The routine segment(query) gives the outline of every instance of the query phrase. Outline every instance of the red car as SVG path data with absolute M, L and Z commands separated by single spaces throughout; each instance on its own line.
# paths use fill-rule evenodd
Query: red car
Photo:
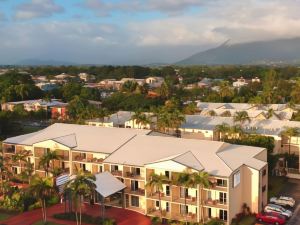
M 273 212 L 266 212 L 264 213 L 259 213 L 256 215 L 256 219 L 260 222 L 264 222 L 277 225 L 281 225 L 285 224 L 286 220 L 285 217 L 277 213 Z

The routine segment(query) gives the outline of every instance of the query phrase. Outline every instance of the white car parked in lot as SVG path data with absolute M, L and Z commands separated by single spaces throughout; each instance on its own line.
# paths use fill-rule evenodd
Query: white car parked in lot
M 270 203 L 287 207 L 287 206 L 290 207 L 294 207 L 295 205 L 295 201 L 294 199 L 290 197 L 280 196 L 279 198 L 275 197 L 270 198 Z
M 267 204 L 269 205 L 265 206 L 264 211 L 267 212 L 275 212 L 280 214 L 286 217 L 286 218 L 290 218 L 292 216 L 292 212 L 291 211 L 286 209 L 281 206 L 273 204 Z

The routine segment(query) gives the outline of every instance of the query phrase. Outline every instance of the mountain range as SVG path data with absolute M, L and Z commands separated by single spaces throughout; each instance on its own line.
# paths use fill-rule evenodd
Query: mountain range
M 246 43 L 234 44 L 230 44 L 230 41 L 228 41 L 218 47 L 197 53 L 174 64 L 181 65 L 215 65 L 242 64 L 269 65 L 300 64 L 300 38 L 294 38 L 292 39 L 283 39 L 267 41 L 258 41 Z

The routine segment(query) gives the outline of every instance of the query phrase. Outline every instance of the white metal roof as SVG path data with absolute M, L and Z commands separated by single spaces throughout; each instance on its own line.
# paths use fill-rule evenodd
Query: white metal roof
M 126 188 L 126 185 L 119 180 L 110 173 L 106 171 L 107 172 L 100 173 L 95 175 L 96 179 L 94 182 L 96 186 L 96 189 L 95 189 L 101 196 L 106 197 L 107 197 Z
M 36 143 L 48 140 L 56 141 L 71 148 L 75 150 L 88 151 L 107 153 L 111 153 L 135 136 L 139 134 L 147 134 L 152 132 L 148 130 L 136 129 L 128 129 L 96 127 L 92 126 L 84 125 L 68 124 L 56 123 L 40 131 L 33 133 L 25 135 L 18 136 L 7 139 L 3 142 L 24 145 L 32 145 Z

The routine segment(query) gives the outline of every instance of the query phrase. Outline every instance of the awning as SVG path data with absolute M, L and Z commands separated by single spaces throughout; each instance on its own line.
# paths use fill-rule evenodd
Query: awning
M 104 172 L 95 175 L 96 179 L 94 182 L 96 184 L 96 188 L 95 190 L 104 198 L 109 196 L 126 188 L 126 185 L 116 178 L 110 173 L 108 172 Z

